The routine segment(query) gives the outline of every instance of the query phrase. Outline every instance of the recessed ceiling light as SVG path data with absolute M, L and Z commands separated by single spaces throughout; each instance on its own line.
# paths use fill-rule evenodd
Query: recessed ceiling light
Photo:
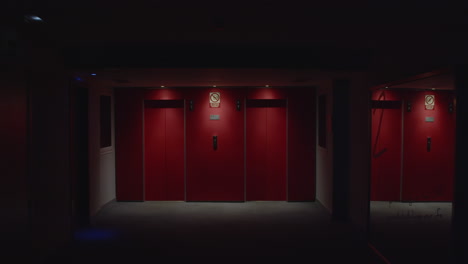
M 89 74 L 92 76 L 96 76 L 98 74 L 94 73 Z
M 43 22 L 43 19 L 40 17 L 36 15 L 26 15 L 25 18 L 30 21 Z

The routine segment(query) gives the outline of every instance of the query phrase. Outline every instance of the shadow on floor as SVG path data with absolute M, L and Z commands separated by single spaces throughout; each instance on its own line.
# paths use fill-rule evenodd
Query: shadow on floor
M 422 202 L 413 203 L 401 202 L 371 202 L 370 242 L 392 263 L 451 263 L 450 232 L 452 209 L 452 203 Z

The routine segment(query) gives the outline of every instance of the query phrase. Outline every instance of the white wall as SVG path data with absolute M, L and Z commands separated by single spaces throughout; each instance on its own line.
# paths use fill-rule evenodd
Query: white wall
M 370 158 L 369 102 L 369 90 L 366 80 L 366 76 L 362 74 L 357 73 L 338 75 L 335 77 L 344 78 L 349 78 L 351 82 L 349 118 L 350 118 L 350 136 L 349 157 L 350 161 L 349 184 L 349 193 L 347 209 L 350 221 L 357 227 L 363 231 L 367 229 L 369 206 L 369 186 L 370 172 L 369 168 Z M 323 94 L 327 95 L 327 147 L 324 148 L 318 145 L 318 129 L 317 132 L 317 152 L 316 169 L 317 199 L 331 214 L 333 210 L 333 132 L 331 129 L 332 108 L 333 100 L 333 79 L 331 78 L 318 84 L 317 97 Z M 317 119 L 317 130 L 318 128 L 318 117 Z
M 115 155 L 114 122 L 114 109 L 113 104 L 114 100 L 112 88 L 100 87 L 100 84 L 93 84 L 89 91 L 89 177 L 90 199 L 90 215 L 93 216 L 100 210 L 102 206 L 116 198 L 115 173 Z M 111 147 L 100 149 L 100 95 L 108 95 L 112 96 L 112 131 L 112 145 Z
M 317 93 L 317 100 L 320 95 L 326 94 L 327 100 L 327 121 L 326 119 L 327 127 L 326 131 L 327 145 L 326 149 L 318 145 L 318 115 L 317 118 L 317 122 L 316 129 L 317 127 L 316 150 L 317 148 L 316 157 L 316 199 L 332 214 L 333 198 L 333 161 L 332 163 L 333 155 L 333 136 L 332 132 L 329 128 L 331 127 L 332 103 L 332 80 L 330 79 L 326 81 L 324 81 L 318 86 Z

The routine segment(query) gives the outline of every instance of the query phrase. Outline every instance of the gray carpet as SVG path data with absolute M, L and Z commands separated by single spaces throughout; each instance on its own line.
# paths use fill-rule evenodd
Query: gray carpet
M 371 202 L 371 211 L 370 240 L 373 245 L 393 263 L 448 263 L 450 256 L 450 229 L 452 213 L 452 204 L 447 202 L 443 203 L 433 202 L 401 203 L 403 202 Z
M 256 262 L 274 258 L 285 258 L 290 261 L 308 263 L 381 263 L 369 250 L 366 239 L 358 235 L 348 224 L 332 221 L 326 209 L 316 202 L 254 202 L 238 203 L 152 202 L 132 203 L 126 202 L 112 202 L 104 207 L 93 220 L 92 227 L 77 231 L 74 242 L 48 261 L 57 263 L 67 259 L 75 263 L 87 263 L 103 261 L 107 263 L 135 263 L 146 259 L 159 260 L 163 259 L 188 261 L 201 260 L 214 263 L 239 262 Z

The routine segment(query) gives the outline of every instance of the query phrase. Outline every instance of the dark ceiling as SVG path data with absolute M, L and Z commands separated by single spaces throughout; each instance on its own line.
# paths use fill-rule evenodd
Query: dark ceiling
M 388 86 L 388 88 L 399 89 L 418 89 L 433 90 L 431 89 L 438 90 L 455 90 L 454 77 L 453 71 L 448 73 L 446 73 L 418 79 L 400 83 L 398 84 Z
M 37 14 L 45 20 L 42 25 L 64 53 L 68 68 L 109 67 L 264 67 L 349 69 L 368 69 L 372 71 L 386 71 L 398 65 L 400 71 L 410 73 L 417 65 L 422 71 L 468 59 L 466 2 L 463 6 L 453 6 L 441 1 L 416 1 L 411 3 L 394 1 L 275 1 L 265 0 L 244 2 L 240 1 L 83 1 L 31 0 L 20 2 L 11 0 L 9 16 L 21 17 L 25 14 Z
M 170 42 L 252 44 L 300 44 L 313 43 L 352 47 L 371 47 L 379 44 L 373 41 L 388 40 L 418 33 L 412 30 L 424 31 L 429 30 L 435 33 L 453 29 L 451 25 L 466 24 L 465 9 L 451 6 L 442 2 L 421 1 L 413 5 L 407 1 L 401 4 L 396 1 L 337 1 L 278 1 L 264 0 L 243 2 L 238 1 L 117 1 L 82 0 L 82 1 L 30 0 L 23 4 L 22 12 L 38 14 L 53 27 L 62 40 L 69 42 L 140 42 Z

